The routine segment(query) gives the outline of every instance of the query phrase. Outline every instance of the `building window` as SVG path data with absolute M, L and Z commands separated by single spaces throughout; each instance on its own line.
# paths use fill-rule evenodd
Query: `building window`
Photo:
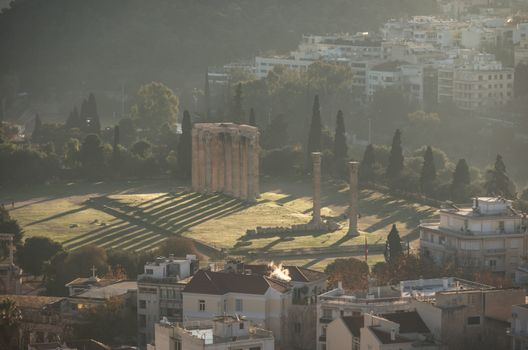
M 241 299 L 236 299 L 235 302 L 236 306 L 235 304 L 235 310 L 238 312 L 242 312 L 243 310 L 243 300 Z
M 239 329 L 242 330 L 244 329 L 244 324 L 242 321 L 239 325 Z
M 321 310 L 323 311 L 323 317 L 327 319 L 332 319 L 332 309 L 325 309 Z
M 153 274 L 153 270 L 151 269 L 146 269 L 146 274 L 148 274 L 152 275 Z
M 139 315 L 139 326 L 142 327 L 146 327 L 146 315 Z
M 174 344 L 174 350 L 182 350 L 182 345 L 181 341 L 177 340 L 176 340 Z
M 497 263 L 497 261 L 493 259 L 490 259 L 489 262 L 489 266 L 492 268 L 496 267 Z
M 467 325 L 480 325 L 480 316 L 472 316 L 467 318 Z
M 145 309 L 146 307 L 146 301 L 144 300 L 139 300 L 139 308 L 141 309 Z
M 199 300 L 199 311 L 204 312 L 205 310 L 205 300 Z
M 504 233 L 505 231 L 505 225 L 504 221 L 499 221 L 499 231 L 500 233 Z
M 260 346 L 256 346 L 254 347 L 250 347 L 249 350 L 261 350 L 261 347 Z

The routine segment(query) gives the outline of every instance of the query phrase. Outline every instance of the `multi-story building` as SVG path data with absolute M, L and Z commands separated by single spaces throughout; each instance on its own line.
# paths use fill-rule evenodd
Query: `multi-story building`
M 228 350 L 232 349 L 249 350 L 274 350 L 274 338 L 272 332 L 253 326 L 246 318 L 237 316 L 219 316 L 210 320 L 196 321 L 192 321 L 180 323 L 172 323 L 165 321 L 156 324 L 155 333 L 155 345 L 149 345 L 147 350 L 180 350 L 184 349 L 201 350 Z
M 339 317 L 352 316 L 359 316 L 363 314 L 372 312 L 378 314 L 391 312 L 408 310 L 410 305 L 410 299 L 402 296 L 400 292 L 389 287 L 385 287 L 365 292 L 356 292 L 348 295 L 339 283 L 338 287 L 320 295 L 317 304 L 317 321 L 316 336 L 317 350 L 326 350 L 327 330 L 328 324 Z
M 401 312 L 379 315 L 367 314 L 359 316 L 347 316 L 336 319 L 329 324 L 327 330 L 327 350 L 351 350 L 370 349 L 375 350 L 388 349 L 413 349 L 432 350 L 441 349 L 440 345 L 432 339 L 430 331 L 416 311 L 410 311 L 408 312 Z
M 485 267 L 495 272 L 503 272 L 513 277 L 513 273 L 526 253 L 526 240 L 527 234 L 523 217 L 513 209 L 511 201 L 498 197 L 480 197 L 474 199 L 473 206 L 463 207 L 451 205 L 441 209 L 439 220 L 425 220 L 420 225 L 420 247 L 422 251 L 427 251 L 439 263 L 453 258 L 460 266 Z
M 436 292 L 433 298 L 415 298 L 410 306 L 416 310 L 432 333 L 434 337 L 449 349 L 477 349 L 485 347 L 492 349 L 507 349 L 511 347 L 511 340 L 507 333 L 512 317 L 512 305 L 520 304 L 525 302 L 525 291 L 521 289 L 496 288 L 484 285 L 474 285 L 476 286 L 460 287 L 454 290 Z
M 327 346 L 327 327 L 334 320 L 340 317 L 359 316 L 366 314 L 378 315 L 417 310 L 415 304 L 417 300 L 434 301 L 440 292 L 463 291 L 488 289 L 492 288 L 485 285 L 450 277 L 452 278 L 425 279 L 402 281 L 398 285 L 390 286 L 372 287 L 367 291 L 348 293 L 340 286 L 319 296 L 317 306 L 317 350 L 325 350 Z M 436 316 L 423 315 L 419 314 L 433 334 L 436 330 L 435 325 L 430 325 L 425 318 Z
M 294 70 L 300 72 L 306 71 L 310 65 L 316 61 L 320 58 L 319 54 L 313 53 L 309 55 L 299 55 L 299 54 L 288 56 L 279 56 L 267 57 L 259 56 L 255 57 L 255 73 L 258 78 L 265 78 L 268 74 L 275 66 L 279 66 Z
M 71 326 L 71 318 L 74 314 L 69 306 L 67 298 L 61 297 L 31 296 L 27 295 L 3 295 L 0 301 L 9 300 L 13 301 L 17 307 L 21 312 L 21 317 L 20 326 L 17 335 L 13 336 L 11 341 L 16 343 L 11 345 L 18 349 L 26 349 L 30 343 L 48 343 L 58 341 L 64 338 Z
M 292 286 L 288 281 L 257 274 L 222 272 L 218 272 L 206 270 L 199 270 L 183 290 L 183 320 L 209 320 L 217 316 L 225 314 L 239 314 L 244 315 L 252 322 L 261 327 L 272 331 L 276 340 L 280 342 L 285 340 L 288 311 L 292 301 Z
M 519 305 L 512 305 L 512 319 L 511 324 L 510 335 L 512 338 L 512 350 L 524 350 L 528 349 L 528 304 L 523 303 Z
M 194 274 L 198 267 L 199 262 L 194 255 L 189 255 L 184 258 L 177 258 L 171 257 L 167 258 L 161 257 L 152 262 L 148 262 L 144 267 L 144 273 L 138 276 L 137 287 L 138 287 L 137 298 L 138 332 L 138 344 L 143 348 L 154 339 L 154 325 L 164 317 L 171 321 L 178 322 L 182 322 L 182 292 L 188 281 L 188 278 Z
M 513 99 L 513 84 L 514 70 L 511 68 L 503 68 L 501 63 L 494 60 L 494 55 L 486 54 L 476 54 L 461 60 L 467 61 L 462 64 L 455 63 L 449 66 L 439 69 L 438 76 L 438 102 L 444 102 L 451 101 L 460 108 L 466 110 L 480 110 L 498 107 L 505 104 Z
M 377 65 L 373 67 L 368 71 L 367 78 L 367 87 L 366 85 L 368 99 L 371 101 L 376 92 L 377 91 L 385 88 L 392 87 L 401 87 L 402 75 L 400 66 L 405 62 L 397 61 L 389 61 Z
M 516 68 L 519 63 L 521 63 L 528 64 L 528 38 L 522 38 L 519 43 L 514 49 L 514 64 Z

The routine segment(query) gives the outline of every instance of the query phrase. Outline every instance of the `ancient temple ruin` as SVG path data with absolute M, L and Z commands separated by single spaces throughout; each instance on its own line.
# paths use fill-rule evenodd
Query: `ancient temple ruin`
M 258 128 L 247 125 L 239 125 L 231 123 L 198 123 L 193 126 L 192 137 L 192 189 L 197 192 L 204 193 L 212 193 L 219 192 L 251 202 L 255 201 L 259 195 L 259 135 Z

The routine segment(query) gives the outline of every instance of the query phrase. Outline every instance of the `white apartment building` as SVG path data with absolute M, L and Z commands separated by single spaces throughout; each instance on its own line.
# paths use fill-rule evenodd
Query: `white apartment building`
M 171 321 L 178 322 L 182 321 L 182 291 L 187 284 L 188 278 L 194 274 L 198 267 L 199 262 L 194 255 L 189 255 L 184 258 L 177 258 L 171 257 L 167 258 L 161 257 L 152 262 L 148 262 L 144 267 L 144 273 L 138 276 L 137 287 L 138 285 L 137 304 L 138 330 L 138 342 L 140 347 L 143 348 L 154 339 L 154 325 L 164 317 Z
M 392 286 L 372 287 L 367 291 L 348 293 L 340 286 L 319 296 L 317 306 L 317 350 L 327 350 L 328 325 L 336 319 L 350 316 L 355 317 L 367 314 L 381 315 L 412 311 L 416 309 L 416 301 L 422 301 L 433 302 L 438 295 L 444 292 L 491 289 L 491 287 L 451 277 L 444 278 L 401 281 L 398 285 Z M 433 314 L 429 315 L 420 313 L 421 317 L 433 333 L 438 334 L 438 325 L 428 322 L 431 317 L 437 317 Z
M 165 321 L 156 324 L 155 329 L 155 344 L 148 346 L 147 350 L 230 350 L 234 349 L 241 350 L 274 350 L 274 338 L 272 332 L 252 326 L 246 318 L 238 316 L 221 316 L 205 321 L 192 321 L 180 323 L 172 323 Z
M 300 72 L 306 71 L 311 64 L 320 59 L 320 55 L 314 53 L 310 55 L 303 55 L 281 56 L 267 57 L 259 56 L 255 57 L 255 73 L 258 78 L 263 78 L 267 77 L 268 73 L 276 66 L 280 66 Z
M 370 349 L 374 350 L 391 349 L 408 349 L 437 350 L 442 348 L 431 337 L 431 332 L 416 311 L 410 311 L 406 312 L 399 312 L 379 315 L 367 314 L 359 316 L 347 316 L 335 319 L 328 325 L 326 350 L 353 350 Z
M 183 319 L 187 321 L 198 320 L 208 320 L 222 314 L 242 314 L 253 323 L 261 327 L 272 331 L 276 340 L 280 341 L 284 339 L 288 310 L 292 301 L 292 289 L 289 282 L 257 274 L 247 274 L 224 272 L 215 272 L 207 270 L 199 270 L 183 290 Z
M 523 38 L 525 39 L 521 39 L 517 46 L 515 46 L 514 51 L 514 64 L 516 68 L 519 63 L 521 63 L 528 64 L 528 38 Z
M 512 314 L 511 329 L 510 334 L 512 338 L 512 350 L 524 350 L 528 349 L 528 304 L 522 304 L 518 305 L 512 305 Z
M 353 35 L 347 34 L 338 34 L 321 36 L 319 35 L 304 35 L 297 51 L 303 53 L 318 52 L 325 56 L 329 55 L 324 53 L 335 53 L 339 54 L 339 57 L 347 58 L 356 57 L 367 57 L 373 59 L 382 57 L 381 41 L 378 37 L 374 37 L 370 32 L 361 32 Z
M 369 101 L 372 101 L 374 94 L 379 90 L 390 87 L 400 87 L 402 83 L 402 73 L 400 67 L 403 63 L 399 61 L 389 61 L 377 65 L 373 67 L 368 71 L 367 76 L 367 80 L 366 93 Z
M 374 291 L 368 292 L 359 292 L 352 294 L 347 294 L 340 284 L 337 288 L 324 293 L 319 296 L 317 304 L 317 313 L 316 350 L 326 350 L 327 344 L 327 326 L 334 320 L 340 317 L 351 316 L 359 316 L 363 314 L 372 312 L 376 314 L 408 310 L 410 305 L 410 298 L 402 297 L 400 293 L 389 288 L 380 288 Z
M 422 103 L 424 91 L 424 70 L 422 65 L 416 65 L 410 64 L 400 61 L 389 61 L 374 66 L 367 71 L 366 84 L 366 95 L 369 101 L 372 101 L 375 93 L 379 90 L 390 87 L 396 87 L 402 90 L 409 99 L 418 103 Z
M 478 50 L 482 49 L 486 47 L 494 47 L 497 43 L 497 32 L 493 29 L 480 26 L 472 26 L 461 31 L 461 46 L 468 49 L 473 49 Z
M 513 99 L 513 88 L 514 70 L 510 68 L 503 68 L 501 63 L 494 60 L 494 55 L 488 54 L 474 54 L 466 57 L 458 58 L 465 63 L 455 63 L 450 66 L 446 66 L 438 70 L 438 102 L 444 102 L 451 101 L 457 106 L 462 109 L 471 111 L 494 108 L 505 104 Z
M 439 264 L 448 259 L 454 259 L 463 266 L 486 267 L 495 272 L 503 272 L 513 276 L 515 270 L 526 253 L 526 228 L 522 215 L 513 210 L 511 201 L 498 197 L 480 197 L 474 199 L 473 205 L 468 207 L 460 207 L 453 205 L 440 209 L 440 220 L 425 220 L 420 225 L 420 249 L 429 253 Z

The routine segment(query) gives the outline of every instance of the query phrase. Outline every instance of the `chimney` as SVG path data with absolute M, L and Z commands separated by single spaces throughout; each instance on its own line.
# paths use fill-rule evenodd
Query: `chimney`
M 392 328 L 390 332 L 390 337 L 391 341 L 395 341 L 396 339 L 396 332 L 394 328 Z

